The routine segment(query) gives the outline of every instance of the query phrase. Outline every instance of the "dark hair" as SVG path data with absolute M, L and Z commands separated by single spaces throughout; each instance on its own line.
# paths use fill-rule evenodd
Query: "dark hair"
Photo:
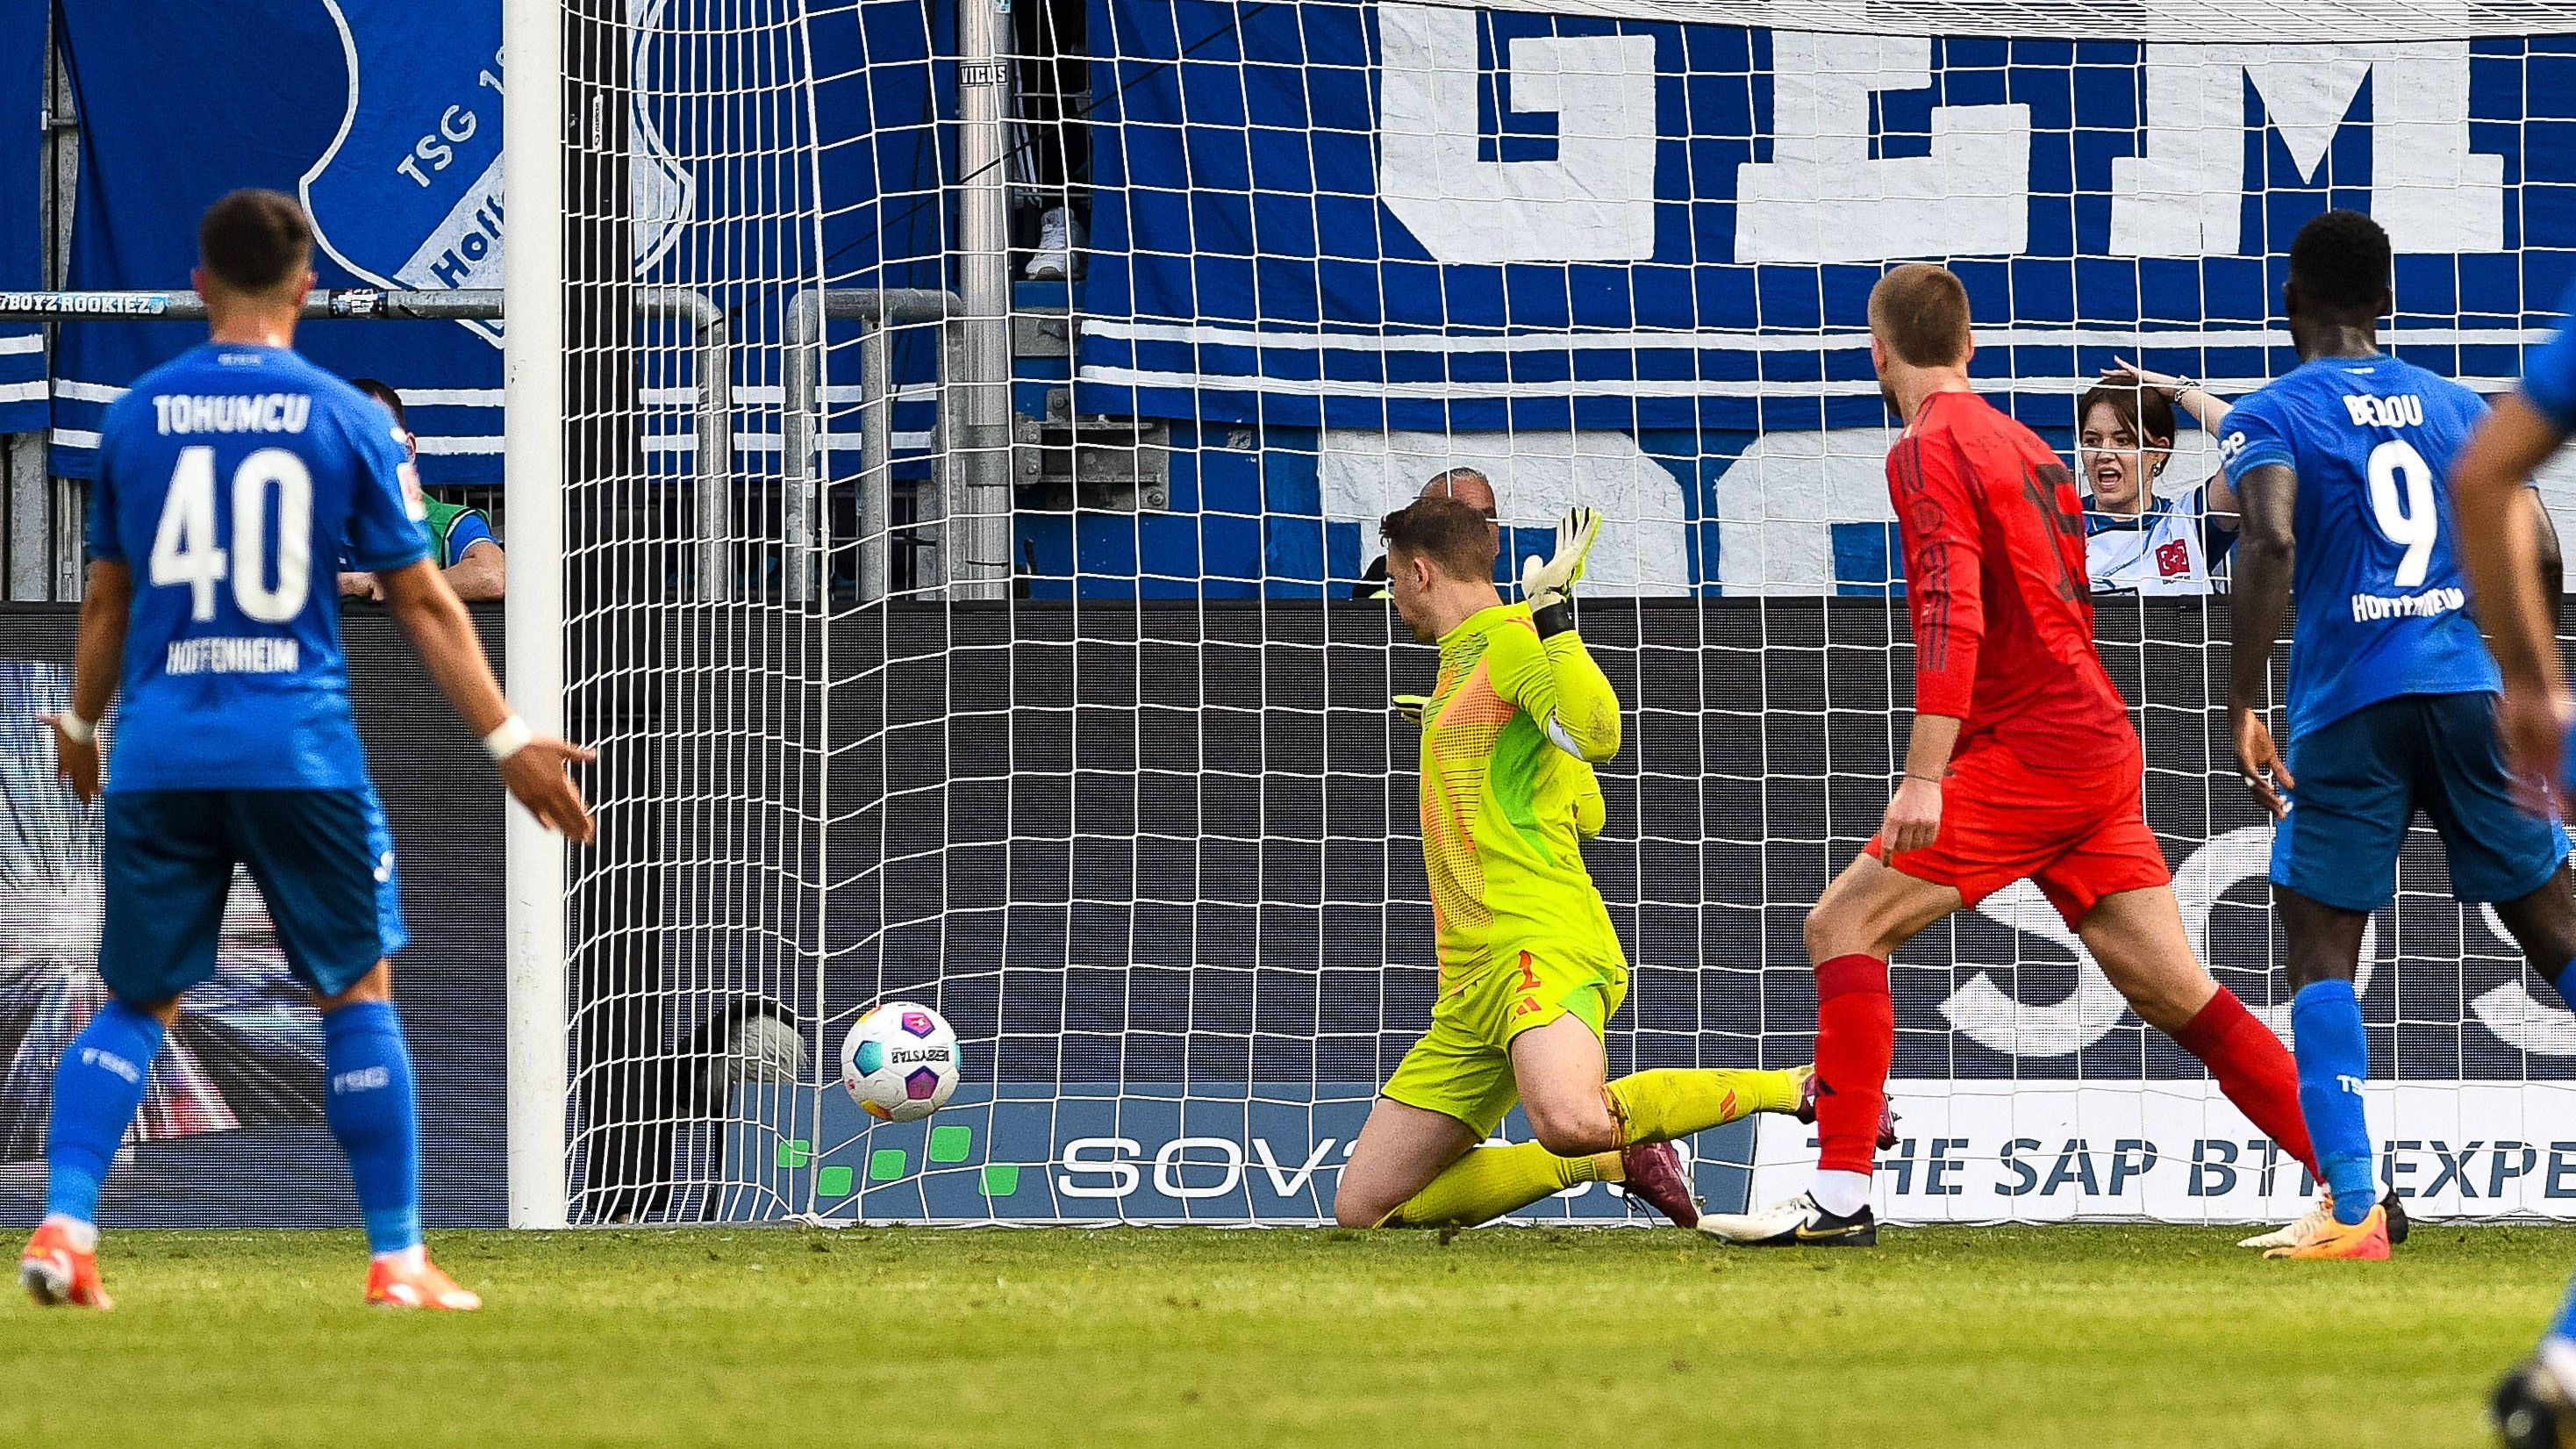
M 1971 348 L 1970 306 L 1963 283 L 1948 268 L 1928 263 L 1908 263 L 1890 270 L 1873 288 L 1868 304 L 1869 325 L 1900 361 L 1919 367 L 1955 366 L 1965 361 Z
M 1461 580 L 1492 580 L 1498 547 L 1496 532 L 1488 518 L 1470 506 L 1446 497 L 1426 497 L 1384 516 L 1379 527 L 1391 555 L 1399 552 L 1426 557 L 1443 573 Z
M 2305 303 L 2315 304 L 2319 309 L 2353 319 L 2374 319 L 2379 315 L 2390 284 L 2393 251 L 2386 231 L 2371 217 L 2352 210 L 2329 210 L 2307 221 L 2296 234 L 2290 253 L 2289 279 Z
M 229 290 L 254 295 L 269 293 L 292 285 L 310 269 L 313 234 L 304 212 L 292 198 L 270 189 L 240 189 L 225 195 L 205 212 L 199 228 L 200 263 L 209 276 Z
M 2108 405 L 2141 447 L 2170 448 L 2176 437 L 2176 421 L 2172 401 L 2163 390 L 2103 383 L 2091 387 L 2080 397 L 2075 420 L 2079 443 L 2086 420 L 2097 405 Z
M 398 424 L 408 430 L 407 411 L 398 393 L 389 385 L 372 377 L 351 379 L 351 386 L 366 394 L 389 409 Z

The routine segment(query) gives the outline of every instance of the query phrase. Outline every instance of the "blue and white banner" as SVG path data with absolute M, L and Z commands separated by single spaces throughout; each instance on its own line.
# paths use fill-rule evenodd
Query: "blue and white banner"
M 498 0 L 431 8 L 390 0 L 271 0 L 178 10 L 137 0 L 93 0 L 66 15 L 85 143 L 70 285 L 81 289 L 185 288 L 203 207 L 236 186 L 266 186 L 303 198 L 316 225 L 319 286 L 442 289 L 499 287 L 509 218 L 503 216 Z M 632 0 L 628 148 L 637 280 L 702 290 L 734 319 L 737 464 L 773 471 L 781 437 L 775 330 L 791 296 L 812 286 L 939 286 L 946 221 L 939 174 L 946 68 L 932 61 L 947 22 L 908 0 L 876 0 L 811 18 L 784 1 Z M 499 323 L 332 322 L 301 328 L 298 345 L 337 373 L 384 378 L 407 398 L 428 483 L 499 482 L 502 449 Z M 88 476 L 100 413 L 135 377 L 201 337 L 197 324 L 68 325 L 54 383 L 56 471 Z M 657 473 L 691 473 L 698 376 L 685 327 L 647 321 L 638 375 L 645 454 Z M 829 387 L 823 399 L 842 413 L 822 444 L 835 469 L 855 472 L 855 387 Z M 935 376 L 936 338 L 908 334 L 897 347 L 897 378 L 919 386 Z M 899 439 L 925 443 L 930 411 L 925 397 L 898 411 Z
M 47 216 L 36 200 L 42 195 L 45 146 L 48 7 L 30 2 L 0 7 L 0 195 L 9 201 L 0 207 L 0 293 L 38 289 L 43 285 L 43 253 Z M 42 429 L 47 417 L 43 337 L 35 325 L 0 323 L 0 434 Z
M 487 67 L 497 46 L 497 7 L 478 21 L 475 7 L 439 9 L 433 19 L 445 42 L 394 58 L 352 40 L 422 11 L 385 0 L 260 0 L 243 7 L 172 7 L 141 0 L 94 0 L 61 10 L 82 121 L 83 152 L 69 284 L 77 289 L 186 289 L 195 257 L 195 224 L 207 205 L 234 188 L 258 185 L 297 195 L 310 171 L 338 181 L 316 158 L 355 152 L 334 138 L 369 137 L 427 113 L 416 130 L 435 135 L 446 105 L 448 125 L 498 143 L 500 93 L 475 87 L 469 66 L 459 95 L 448 97 L 443 74 L 417 70 L 427 56 L 466 56 Z M 300 329 L 298 346 L 340 375 L 382 377 L 405 395 L 422 442 L 424 480 L 431 483 L 499 481 L 501 360 L 492 340 L 451 323 L 337 322 Z M 202 323 L 118 323 L 65 325 L 55 368 L 54 468 L 65 476 L 90 477 L 100 415 L 136 376 L 203 339 Z M 374 192 L 326 185 L 314 218 L 324 243 L 315 259 L 321 287 L 379 287 L 407 260 L 407 249 L 382 277 L 356 268 L 383 264 L 398 229 L 419 219 L 406 194 L 423 189 L 389 165 Z M 392 74 L 352 73 L 351 60 L 381 56 Z M 470 47 L 458 39 L 492 32 Z
M 1095 127 L 1102 194 L 1080 354 L 1085 406 L 1217 421 L 1401 429 L 1813 429 L 1875 424 L 1881 415 L 1866 351 L 1864 298 L 1886 261 L 1946 258 L 1969 283 L 1980 325 L 1979 374 L 2066 415 L 2072 391 L 2148 333 L 2150 363 L 2248 387 L 2288 363 L 2277 292 L 2289 237 L 2329 205 L 2371 211 L 2397 243 L 2400 350 L 2444 372 L 2492 383 L 2516 374 L 2520 347 L 2555 316 L 2576 255 L 2576 38 L 2266 46 L 1829 35 L 1341 0 L 1249 7 L 1208 0 L 1096 0 L 1096 91 L 1118 124 Z

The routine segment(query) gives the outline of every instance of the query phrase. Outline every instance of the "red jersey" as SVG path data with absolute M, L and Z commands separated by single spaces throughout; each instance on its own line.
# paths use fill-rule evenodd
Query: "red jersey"
M 1930 395 L 1889 455 L 1887 476 L 1904 548 L 1909 610 L 1916 644 L 1917 712 L 1961 718 L 1957 755 L 1989 742 L 2002 745 L 2030 768 L 2057 771 L 2096 770 L 2140 748 L 2125 709 L 2096 652 L 2081 505 L 2069 469 L 2038 437 L 1973 393 L 1943 392 Z

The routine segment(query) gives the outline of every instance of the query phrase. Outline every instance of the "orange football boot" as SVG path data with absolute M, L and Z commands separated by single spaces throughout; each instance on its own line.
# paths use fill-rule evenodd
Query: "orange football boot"
M 38 1226 L 22 1253 L 20 1265 L 21 1282 L 38 1306 L 70 1306 L 109 1310 L 114 1304 L 104 1289 L 97 1266 L 95 1248 L 78 1248 L 66 1226 L 49 1223 Z
M 2293 1246 L 2272 1248 L 2265 1253 L 2266 1258 L 2309 1260 L 2334 1259 L 2384 1261 L 2390 1257 L 2388 1215 L 2384 1206 L 2375 1205 L 2361 1223 L 2346 1225 L 2329 1217 L 2302 1242 Z
M 456 1283 L 422 1255 L 415 1266 L 407 1265 L 398 1257 L 372 1259 L 365 1299 L 371 1305 L 453 1311 L 472 1311 L 482 1307 L 479 1296 Z

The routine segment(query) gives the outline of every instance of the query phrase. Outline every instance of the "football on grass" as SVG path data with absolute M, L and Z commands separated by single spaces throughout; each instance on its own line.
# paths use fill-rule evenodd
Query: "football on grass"
M 929 1116 L 950 1099 L 959 1082 L 960 1058 L 955 1032 L 934 1010 L 914 1002 L 894 1001 L 880 1004 L 862 1015 L 846 1036 L 842 1051 L 844 1086 L 862 1109 L 884 1121 L 913 1121 Z

